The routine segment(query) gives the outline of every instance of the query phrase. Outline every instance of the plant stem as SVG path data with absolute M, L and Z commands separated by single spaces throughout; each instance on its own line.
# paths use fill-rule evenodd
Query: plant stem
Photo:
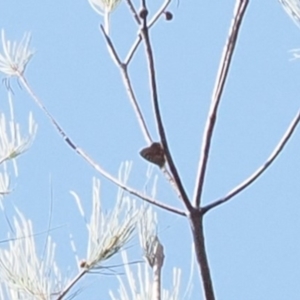
M 194 241 L 195 253 L 199 268 L 200 276 L 204 290 L 205 298 L 207 300 L 214 300 L 215 298 L 213 287 L 208 260 L 206 252 L 205 243 L 204 231 L 203 224 L 203 215 L 201 211 L 195 208 L 189 217 L 191 229 Z

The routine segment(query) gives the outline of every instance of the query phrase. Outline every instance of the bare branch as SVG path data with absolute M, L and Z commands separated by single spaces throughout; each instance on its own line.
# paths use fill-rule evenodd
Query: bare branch
M 215 299 L 212 280 L 207 256 L 207 252 L 205 246 L 205 241 L 203 223 L 203 216 L 202 212 L 194 208 L 193 211 L 189 217 L 191 230 L 192 230 L 196 258 L 199 266 L 200 266 L 200 277 L 202 281 L 203 286 L 206 300 L 213 300 Z
M 202 192 L 206 171 L 213 132 L 217 117 L 217 113 L 224 87 L 227 77 L 233 54 L 236 44 L 240 27 L 241 27 L 242 20 L 248 4 L 249 0 L 237 0 L 233 19 L 232 24 L 229 31 L 229 36 L 225 46 L 223 52 L 218 73 L 214 90 L 211 102 L 211 105 L 204 133 L 201 152 L 201 157 L 199 163 L 198 172 L 196 180 L 194 195 L 193 200 L 195 206 L 198 207 L 200 206 Z
M 84 271 L 80 271 L 76 276 L 61 293 L 58 297 L 57 300 L 62 300 L 75 284 L 87 273 L 87 270 L 82 270 Z
M 136 40 L 131 47 L 131 48 L 128 53 L 124 63 L 125 65 L 129 65 L 129 64 L 133 57 L 136 51 L 142 40 L 141 36 L 139 34 L 137 38 L 136 39 Z
M 165 1 L 160 8 L 156 13 L 151 19 L 148 24 L 148 29 L 150 29 L 157 21 L 164 12 L 171 2 L 171 0 L 165 0 Z
M 130 78 L 127 69 L 127 65 L 122 63 L 117 54 L 112 42 L 110 38 L 106 33 L 102 25 L 100 26 L 101 30 L 104 36 L 108 46 L 111 51 L 113 60 L 116 62 L 118 67 L 119 67 L 128 96 L 135 113 L 141 129 L 143 133 L 145 139 L 148 144 L 152 144 L 152 140 L 148 129 L 144 118 L 134 93 Z
M 19 76 L 21 82 L 29 94 L 50 120 L 60 134 L 63 138 L 66 143 L 78 154 L 84 159 L 96 170 L 103 176 L 124 190 L 133 195 L 149 203 L 166 210 L 177 214 L 183 216 L 187 215 L 182 211 L 164 204 L 158 201 L 143 194 L 136 190 L 131 188 L 116 178 L 106 171 L 88 156 L 85 152 L 75 145 L 75 143 L 70 139 L 62 128 L 52 116 L 46 108 L 32 90 L 24 76 L 21 73 Z
M 152 18 L 150 22 L 148 24 L 148 29 L 149 29 L 156 23 L 159 18 L 164 12 L 166 8 L 167 8 L 171 1 L 172 0 L 165 0 L 165 1 L 157 12 Z M 125 64 L 128 65 L 133 57 L 139 45 L 142 40 L 142 38 L 141 34 L 139 34 L 128 53 L 126 58 L 125 60 Z M 140 26 L 140 21 L 138 23 Z M 127 0 L 129 1 L 131 0 Z M 134 16 L 135 18 L 135 15 Z
M 127 3 L 132 14 L 138 25 L 140 25 L 141 22 L 137 12 L 131 0 L 126 0 Z
M 119 67 L 126 90 L 132 106 L 134 110 L 145 139 L 148 145 L 153 143 L 150 133 L 148 129 L 144 118 L 134 93 L 131 81 L 129 77 L 128 70 L 127 68 L 128 64 L 126 63 L 122 63 L 119 58 L 112 42 L 110 38 L 106 33 L 102 25 L 101 30 L 104 36 L 108 46 L 110 48 L 113 60 L 117 62 L 117 66 Z M 163 168 L 163 172 L 168 181 L 170 182 L 178 197 L 181 198 L 181 195 L 174 180 L 174 179 L 167 169 L 168 168 Z
M 179 191 L 181 195 L 181 198 L 185 205 L 188 210 L 193 209 L 182 183 L 176 167 L 170 152 L 162 120 L 159 107 L 158 99 L 158 95 L 155 70 L 153 54 L 152 47 L 150 41 L 147 23 L 147 16 L 148 12 L 146 6 L 145 0 L 142 0 L 142 9 L 140 13 L 143 17 L 141 29 L 141 34 L 144 41 L 147 60 L 148 64 L 148 68 L 150 81 L 150 91 L 154 109 L 154 113 L 158 130 L 160 137 L 170 169 Z
M 211 209 L 228 201 L 235 196 L 241 192 L 249 186 L 262 175 L 262 173 L 266 171 L 269 166 L 274 162 L 277 157 L 281 152 L 291 137 L 293 133 L 300 121 L 300 110 L 292 122 L 284 135 L 265 163 L 259 168 L 248 178 L 243 182 L 228 193 L 225 197 L 215 201 L 214 202 L 203 207 L 201 210 L 203 214 Z
M 100 28 L 106 40 L 107 45 L 110 52 L 111 52 L 111 56 L 114 61 L 118 67 L 119 66 L 123 64 L 122 63 L 115 49 L 111 40 L 107 34 L 105 30 L 105 29 L 101 23 Z
M 181 194 L 173 177 L 169 170 L 168 170 L 165 165 L 162 169 L 161 169 L 165 177 L 169 182 L 170 184 L 173 188 L 178 198 L 181 198 Z

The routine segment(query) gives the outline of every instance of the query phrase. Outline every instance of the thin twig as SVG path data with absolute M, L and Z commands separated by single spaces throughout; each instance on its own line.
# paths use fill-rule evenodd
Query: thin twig
M 181 195 L 181 198 L 185 206 L 189 211 L 192 207 L 182 183 L 176 167 L 172 157 L 169 149 L 165 132 L 161 116 L 159 107 L 157 86 L 154 62 L 153 53 L 150 41 L 147 23 L 147 13 L 148 13 L 146 5 L 145 0 L 142 0 L 142 10 L 144 10 L 144 17 L 142 21 L 141 32 L 142 37 L 144 41 L 148 66 L 150 85 L 151 96 L 153 104 L 157 127 L 164 150 L 169 167 L 175 182 Z
M 170 184 L 173 188 L 178 198 L 181 199 L 181 194 L 174 179 L 172 175 L 166 166 L 165 166 L 161 169 L 165 177 L 169 182 Z
M 149 203 L 166 210 L 170 212 L 172 212 L 182 216 L 186 216 L 186 213 L 176 208 L 167 205 L 161 202 L 158 202 L 157 200 L 144 195 L 138 191 L 131 188 L 124 184 L 114 177 L 105 171 L 97 164 L 87 155 L 81 150 L 82 149 L 77 148 L 77 152 L 87 161 L 100 173 L 105 177 L 120 187 L 127 192 Z
M 171 2 L 171 0 L 165 0 L 165 1 L 148 23 L 148 29 L 149 29 L 156 23 L 160 16 L 164 13 L 166 9 L 169 5 Z
M 220 199 L 215 201 L 212 203 L 205 206 L 200 210 L 205 213 L 211 209 L 228 201 L 248 187 L 266 171 L 268 167 L 272 164 L 283 149 L 291 137 L 293 133 L 300 121 L 300 110 L 292 122 L 284 135 L 267 160 L 264 164 L 260 167 L 248 178 L 243 182 L 236 187 L 231 191 L 224 197 Z
M 84 270 L 80 272 L 68 285 L 61 293 L 58 297 L 57 300 L 62 300 L 71 289 L 81 278 L 82 277 L 88 272 L 88 270 Z
M 35 94 L 29 85 L 25 77 L 21 74 L 19 74 L 20 81 L 23 85 L 29 94 L 35 102 L 42 110 L 46 115 L 62 137 L 67 144 L 69 146 L 80 156 L 84 159 L 96 170 L 103 176 L 127 192 L 149 203 L 166 210 L 177 214 L 182 216 L 186 216 L 185 212 L 169 206 L 145 195 L 136 190 L 131 188 L 123 183 L 119 180 L 106 171 L 101 167 L 86 154 L 83 150 L 76 146 L 74 142 L 70 139 L 63 129 L 49 112 L 40 100 Z
M 165 1 L 152 18 L 149 22 L 148 25 L 148 29 L 149 29 L 156 23 L 159 18 L 164 12 L 165 10 L 171 2 L 171 0 L 165 0 Z M 127 55 L 124 63 L 126 64 L 124 65 L 128 65 L 133 57 L 138 47 L 142 40 L 142 38 L 141 34 L 139 34 L 132 46 Z M 140 24 L 139 22 L 138 24 Z
M 131 0 L 126 0 L 127 3 L 131 12 L 132 12 L 132 14 L 138 25 L 140 25 L 141 22 L 137 12 Z
M 110 38 L 106 33 L 103 27 L 104 26 L 100 26 L 102 32 L 109 48 L 111 48 L 109 52 L 113 55 L 112 59 L 116 62 L 120 70 L 123 81 L 129 98 L 132 106 L 134 110 L 145 139 L 149 146 L 153 142 L 148 129 L 144 118 L 134 93 L 131 81 L 129 77 L 128 71 L 127 64 L 121 62 L 118 56 L 114 46 Z M 181 195 L 175 182 L 174 179 L 167 169 L 168 168 L 163 168 L 163 172 L 168 181 L 170 182 L 178 197 L 181 198 Z
M 145 140 L 148 145 L 152 144 L 152 139 L 144 118 L 134 93 L 130 78 L 128 72 L 127 66 L 123 65 L 121 69 L 121 73 L 124 85 L 134 110 L 144 136 Z
M 127 65 L 122 63 L 118 56 L 114 46 L 110 38 L 106 33 L 102 25 L 100 27 L 109 48 L 112 54 L 112 59 L 116 62 L 118 67 L 119 67 L 128 96 L 135 113 L 141 129 L 142 131 L 147 144 L 151 144 L 152 140 L 148 129 L 144 118 L 134 93 L 130 78 L 127 69 Z
M 131 61 L 136 51 L 142 40 L 141 36 L 139 35 L 141 34 L 139 34 L 128 53 L 124 62 L 125 65 L 129 65 L 129 64 Z
M 241 26 L 242 20 L 248 4 L 248 0 L 237 0 L 235 8 L 233 20 L 229 32 L 229 36 L 225 46 L 223 52 L 218 73 L 214 90 L 211 102 L 210 110 L 208 115 L 202 143 L 201 155 L 199 163 L 197 176 L 196 180 L 194 193 L 193 200 L 195 207 L 200 207 L 201 198 L 204 182 L 211 144 L 215 123 L 216 123 L 218 107 L 220 103 L 225 83 L 228 76 L 228 73 L 238 36 L 239 30 Z
M 121 66 L 122 64 L 121 60 L 118 55 L 116 50 L 111 40 L 107 34 L 105 30 L 105 29 L 101 23 L 100 28 L 104 36 L 105 37 L 109 52 L 111 52 L 111 57 L 117 66 Z

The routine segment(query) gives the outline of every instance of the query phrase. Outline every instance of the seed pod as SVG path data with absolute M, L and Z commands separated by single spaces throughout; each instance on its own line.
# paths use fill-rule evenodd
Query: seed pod
M 169 21 L 173 19 L 173 14 L 171 12 L 167 11 L 164 12 L 166 20 Z
M 148 15 L 148 10 L 144 8 L 142 8 L 139 13 L 139 17 L 142 19 L 145 19 Z

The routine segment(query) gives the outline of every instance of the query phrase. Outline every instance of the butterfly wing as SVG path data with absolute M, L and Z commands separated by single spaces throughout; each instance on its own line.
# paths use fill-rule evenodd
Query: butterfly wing
M 151 144 L 151 146 L 145 148 L 140 151 L 140 155 L 146 160 L 159 166 L 160 168 L 164 166 L 165 162 L 165 158 L 164 151 L 160 143 L 155 142 Z

